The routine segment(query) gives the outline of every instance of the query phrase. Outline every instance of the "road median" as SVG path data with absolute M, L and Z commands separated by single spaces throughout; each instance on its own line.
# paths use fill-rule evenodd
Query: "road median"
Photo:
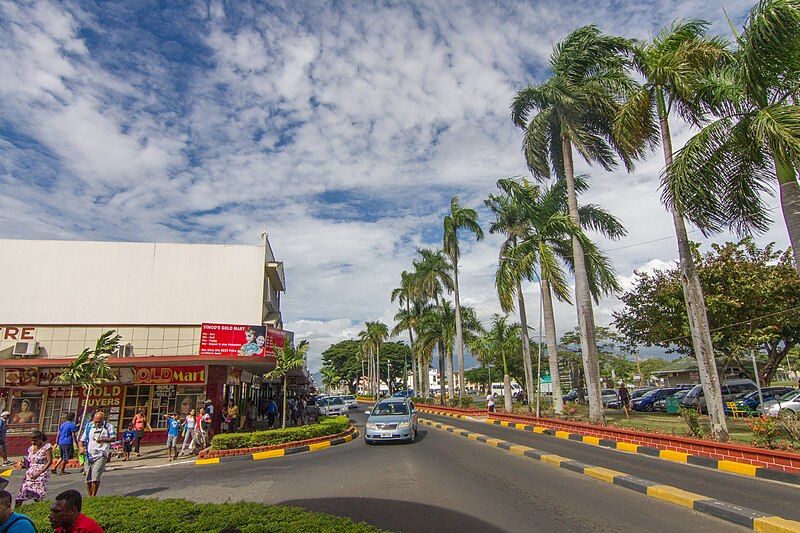
M 681 506 L 759 531 L 792 532 L 800 532 L 800 522 L 790 520 L 768 513 L 736 505 L 667 485 L 629 475 L 625 473 L 579 462 L 563 456 L 543 452 L 537 449 L 517 444 L 430 420 L 420 419 L 420 423 L 493 447 L 506 450 L 515 455 L 534 460 L 581 474 L 591 478 L 638 492 L 647 496 Z

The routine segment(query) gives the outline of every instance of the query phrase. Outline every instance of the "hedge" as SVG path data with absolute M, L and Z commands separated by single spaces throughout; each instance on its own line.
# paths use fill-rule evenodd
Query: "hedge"
M 349 419 L 345 415 L 336 417 L 320 417 L 319 422 L 315 424 L 289 428 L 243 433 L 225 433 L 214 436 L 212 440 L 212 450 L 224 450 L 275 445 L 332 435 L 342 432 L 348 427 Z
M 313 531 L 318 532 L 376 532 L 381 531 L 365 523 L 356 523 L 347 518 L 342 518 L 291 507 L 244 502 L 215 504 L 193 502 L 181 499 L 162 500 L 117 496 L 103 496 L 83 499 L 83 512 L 97 521 L 107 533 L 141 531 L 152 533 L 178 533 L 217 532 L 228 527 L 236 527 L 244 533 Z M 53 532 L 48 519 L 51 501 L 44 501 L 24 506 L 18 509 L 32 519 L 39 532 Z

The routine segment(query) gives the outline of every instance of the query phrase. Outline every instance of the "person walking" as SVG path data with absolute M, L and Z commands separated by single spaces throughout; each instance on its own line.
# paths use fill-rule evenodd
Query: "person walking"
M 145 430 L 150 431 L 152 430 L 146 416 L 145 408 L 140 408 L 133 418 L 133 427 L 136 432 L 136 437 L 134 441 L 134 448 L 137 457 L 140 457 L 140 447 L 141 441 L 145 433 Z
M 278 409 L 277 403 L 275 401 L 271 396 L 266 407 L 268 423 L 268 428 L 266 429 L 271 429 L 274 425 L 277 417 Z
M 53 468 L 52 473 L 56 474 L 59 468 L 61 469 L 59 475 L 63 475 L 68 461 L 75 456 L 74 445 L 77 441 L 77 436 L 78 428 L 74 422 L 75 414 L 71 412 L 65 414 L 65 420 L 59 427 L 57 443 L 60 453 L 60 457 L 55 467 Z
M 212 424 L 212 420 L 211 415 L 205 409 L 201 417 L 199 426 L 200 436 L 199 441 L 201 449 L 204 449 L 210 445 L 212 437 L 211 431 Z
M 84 467 L 88 494 L 91 498 L 96 496 L 105 467 L 110 455 L 110 445 L 117 439 L 113 426 L 105 422 L 104 411 L 97 411 L 94 416 L 92 422 L 86 425 L 86 428 L 79 440 L 80 451 L 86 453 L 86 458 Z
M 183 421 L 183 433 L 184 435 L 182 445 L 179 456 L 183 456 L 187 447 L 187 443 L 189 446 L 189 453 L 191 453 L 194 448 L 195 432 L 195 428 L 197 424 L 197 418 L 195 414 L 195 410 L 191 409 L 185 417 Z
M 252 400 L 248 400 L 246 414 L 246 425 L 248 431 L 254 431 L 256 422 L 257 414 L 257 410 L 255 405 Z
M 619 387 L 617 392 L 623 409 L 627 420 L 629 417 L 629 412 L 630 394 L 627 388 L 624 383 L 624 381 L 619 381 Z
M 494 397 L 492 393 L 489 393 L 486 398 L 487 402 L 487 408 L 488 412 L 494 412 L 495 408 Z
M 239 410 L 233 399 L 228 400 L 228 406 L 225 415 L 225 421 L 228 432 L 234 432 L 236 428 L 236 424 L 239 414 Z
M 206 399 L 204 404 L 205 412 L 211 420 L 211 425 L 206 432 L 206 437 L 209 443 L 213 437 L 214 432 L 213 427 L 215 420 L 215 409 L 213 403 L 210 399 Z
M 133 428 L 133 423 L 131 423 L 123 433 L 122 437 L 123 447 L 123 461 L 128 461 L 130 458 L 130 454 L 132 451 L 133 443 L 136 438 L 136 432 Z
M 30 518 L 25 515 L 13 512 L 12 509 L 12 497 L 11 493 L 5 490 L 0 490 L 0 533 L 36 533 L 36 529 Z
M 18 467 L 27 469 L 15 503 L 15 508 L 21 506 L 25 501 L 32 499 L 38 502 L 44 498 L 50 478 L 50 470 L 53 460 L 52 445 L 48 443 L 46 435 L 40 431 L 33 431 L 31 438 L 31 445 L 28 449 L 25 458 L 18 463 Z
M 168 457 L 170 462 L 178 456 L 177 442 L 180 432 L 180 423 L 177 418 L 177 414 L 170 413 L 165 415 L 167 419 L 167 436 L 166 445 L 168 452 Z
M 54 533 L 104 533 L 104 531 L 96 521 L 82 513 L 82 495 L 76 490 L 72 489 L 64 491 L 57 495 L 55 500 L 50 509 L 49 521 L 54 530 Z
M 8 421 L 10 416 L 10 412 L 4 410 L 0 415 L 0 448 L 2 451 L 3 465 L 7 466 L 12 464 L 12 462 L 8 460 L 7 453 L 6 437 L 8 429 Z

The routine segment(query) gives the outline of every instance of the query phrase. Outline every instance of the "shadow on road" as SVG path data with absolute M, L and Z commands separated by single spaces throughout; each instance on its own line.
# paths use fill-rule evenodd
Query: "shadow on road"
M 153 495 L 154 494 L 168 490 L 168 487 L 153 487 L 151 488 L 147 488 L 134 491 L 124 494 L 124 496 L 133 496 L 137 497 Z
M 343 497 L 339 498 L 302 499 L 283 501 L 279 504 L 300 507 L 308 510 L 346 517 L 359 522 L 363 521 L 377 527 L 393 531 L 457 531 L 502 532 L 503 530 L 478 518 L 452 510 L 421 503 L 384 499 Z

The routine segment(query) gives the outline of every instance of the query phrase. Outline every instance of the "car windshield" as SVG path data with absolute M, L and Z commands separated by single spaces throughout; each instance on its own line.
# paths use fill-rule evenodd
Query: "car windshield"
M 672 397 L 678 399 L 682 398 L 688 394 L 688 392 L 687 390 L 683 390 L 675 393 Z
M 326 398 L 321 398 L 316 401 L 318 406 L 326 406 L 328 402 L 328 399 Z
M 378 404 L 372 412 L 371 415 L 374 416 L 395 415 L 408 414 L 408 409 L 407 404 L 399 402 L 389 402 L 387 403 L 382 403 Z
M 341 397 L 337 397 L 330 400 L 329 401 L 329 405 L 343 405 L 344 403 L 343 399 Z
M 649 398 L 653 397 L 657 395 L 659 391 L 658 389 L 656 389 L 648 391 L 641 396 L 641 398 Z
M 793 390 L 781 396 L 780 397 L 779 399 L 783 401 L 788 401 L 793 400 L 795 396 L 797 396 L 800 391 L 796 390 Z

